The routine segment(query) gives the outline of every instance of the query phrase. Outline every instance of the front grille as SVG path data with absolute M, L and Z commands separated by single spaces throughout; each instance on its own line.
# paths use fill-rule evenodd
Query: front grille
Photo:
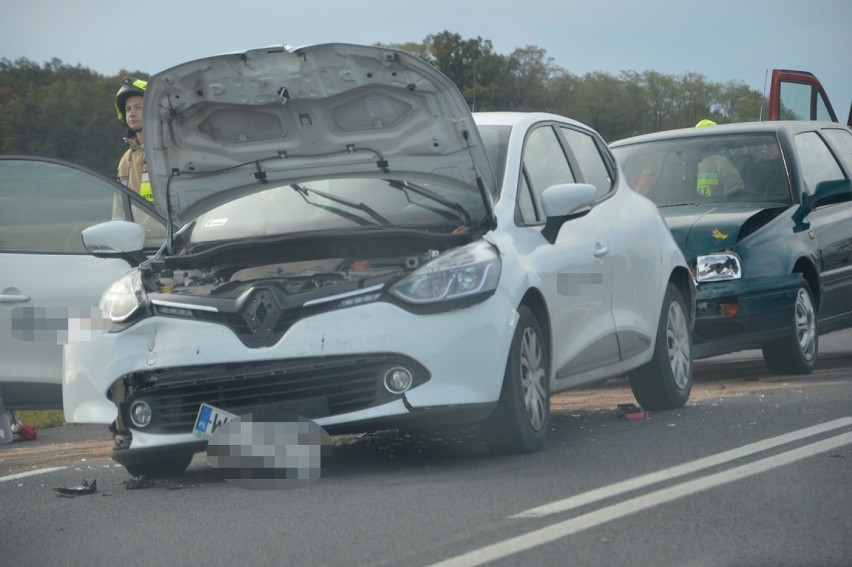
M 196 311 L 195 315 L 198 319 L 226 325 L 236 334 L 243 343 L 250 348 L 269 346 L 276 343 L 291 326 L 302 316 L 302 304 L 289 305 L 285 299 L 279 297 L 280 291 L 262 287 L 254 290 L 240 307 L 239 313 L 225 313 L 201 311 Z
M 136 374 L 129 379 L 130 396 L 120 405 L 125 422 L 129 423 L 128 409 L 136 399 L 145 399 L 153 409 L 153 421 L 145 430 L 158 433 L 190 432 L 202 402 L 239 415 L 266 404 L 286 403 L 296 413 L 313 419 L 322 415 L 305 415 L 299 412 L 321 408 L 322 414 L 331 416 L 372 407 L 399 398 L 386 391 L 382 383 L 385 371 L 394 366 L 406 366 L 414 374 L 414 387 L 430 379 L 427 370 L 409 358 L 394 354 L 371 354 L 352 356 L 328 357 L 177 368 Z
M 301 316 L 301 308 L 283 312 L 268 332 L 258 333 L 253 330 L 243 315 L 200 311 L 195 311 L 195 317 L 200 320 L 224 325 L 231 329 L 243 343 L 250 348 L 269 346 L 276 343 L 283 335 Z

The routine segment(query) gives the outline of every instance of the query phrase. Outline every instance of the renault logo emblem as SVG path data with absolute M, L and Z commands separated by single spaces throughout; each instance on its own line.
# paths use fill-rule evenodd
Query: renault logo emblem
M 277 304 L 272 293 L 268 290 L 259 290 L 253 294 L 243 311 L 243 317 L 253 335 L 260 337 L 267 337 L 274 332 L 281 314 L 281 311 Z

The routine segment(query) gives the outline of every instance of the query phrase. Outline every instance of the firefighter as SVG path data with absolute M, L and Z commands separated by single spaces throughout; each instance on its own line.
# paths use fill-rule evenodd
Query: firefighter
M 135 78 L 129 77 L 124 79 L 121 87 L 118 91 L 115 98 L 115 107 L 118 119 L 122 124 L 128 127 L 127 137 L 122 138 L 128 147 L 121 159 L 118 166 L 118 180 L 139 194 L 150 202 L 154 202 L 145 159 L 142 127 L 143 101 L 147 82 Z
M 744 188 L 744 184 L 740 175 L 733 163 L 725 156 L 715 153 L 704 156 L 698 166 L 697 177 L 697 192 L 703 197 L 720 197 Z M 695 128 L 717 126 L 713 120 L 703 119 L 696 124 Z

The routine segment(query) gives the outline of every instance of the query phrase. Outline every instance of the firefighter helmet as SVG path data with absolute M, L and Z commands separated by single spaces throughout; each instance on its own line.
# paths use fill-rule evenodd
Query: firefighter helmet
M 118 91 L 115 98 L 115 107 L 118 119 L 123 125 L 127 126 L 125 107 L 127 98 L 131 96 L 144 96 L 145 90 L 147 86 L 147 82 L 142 80 L 131 77 L 124 78 L 121 87 Z

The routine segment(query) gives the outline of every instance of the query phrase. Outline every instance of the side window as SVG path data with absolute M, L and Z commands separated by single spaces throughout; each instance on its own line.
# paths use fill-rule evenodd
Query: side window
M 545 189 L 554 185 L 575 182 L 575 178 L 560 144 L 556 134 L 550 126 L 538 128 L 530 133 L 526 140 L 523 157 L 523 168 L 539 211 L 540 210 L 541 198 Z
M 114 211 L 117 189 L 112 183 L 69 165 L 37 160 L 0 160 L 0 251 L 47 253 L 86 253 L 82 243 L 81 231 L 90 226 L 117 218 L 126 219 L 120 206 Z M 163 233 L 163 225 L 140 210 L 153 230 Z M 156 240 L 152 234 L 151 244 Z
M 155 249 L 161 247 L 166 237 L 165 225 L 154 217 L 150 215 L 147 211 L 135 204 L 131 204 L 131 219 L 127 219 L 144 227 L 146 235 L 145 244 L 145 249 Z
M 531 194 L 530 188 L 526 180 L 526 175 L 522 174 L 519 188 L 518 189 L 518 197 L 516 213 L 516 223 L 520 225 L 535 224 L 544 220 L 537 210 Z
M 817 184 L 823 181 L 845 179 L 844 174 L 829 149 L 821 138 L 814 132 L 805 132 L 795 136 L 795 145 L 800 161 L 803 179 L 808 193 L 813 194 Z
M 612 187 L 612 178 L 600 150 L 592 136 L 586 133 L 568 128 L 562 127 L 561 130 L 578 162 L 581 173 L 586 183 L 590 183 L 597 188 L 596 199 L 601 197 L 610 191 Z
M 781 120 L 807 120 L 811 119 L 812 104 L 815 104 L 815 120 L 832 121 L 831 115 L 821 95 L 812 85 L 808 84 L 784 81 L 780 84 Z
M 833 129 L 826 129 L 822 131 L 835 147 L 839 154 L 842 161 L 847 165 L 847 169 L 852 169 L 852 133 L 843 129 L 835 128 Z

